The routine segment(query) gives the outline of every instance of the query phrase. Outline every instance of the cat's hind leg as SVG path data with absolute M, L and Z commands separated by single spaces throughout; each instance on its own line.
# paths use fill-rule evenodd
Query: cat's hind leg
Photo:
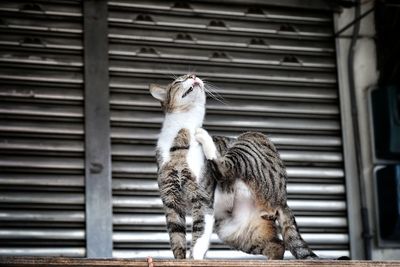
M 214 222 L 214 218 L 212 208 L 211 196 L 207 193 L 205 189 L 197 184 L 195 177 L 191 176 L 191 172 L 187 171 L 185 176 L 184 183 L 181 185 L 186 189 L 186 193 L 192 206 L 192 216 L 193 220 L 192 227 L 192 246 L 191 250 L 190 257 L 196 259 L 203 259 L 209 247 L 210 239 L 213 229 Z
M 253 233 L 249 241 L 248 241 L 251 246 L 248 253 L 255 254 L 262 254 L 266 256 L 270 260 L 279 260 L 283 259 L 284 254 L 285 250 L 284 244 L 282 240 L 280 240 L 277 234 L 277 228 L 274 220 L 267 220 L 259 218 L 255 223 L 259 225 L 253 228 L 257 229 Z
M 171 248 L 176 259 L 186 259 L 186 230 L 185 209 L 186 203 L 184 202 L 179 183 L 177 183 L 178 177 L 173 177 L 177 174 L 173 171 L 168 175 L 168 178 L 160 179 L 159 182 L 159 186 L 161 198 L 164 206 L 166 217 L 167 229 L 169 234 L 170 240 Z
M 193 213 L 193 217 L 192 240 L 192 244 L 191 257 L 196 260 L 199 259 L 204 259 L 204 257 L 209 248 L 210 240 L 212 234 L 214 223 L 214 217 L 212 213 L 198 214 Z
M 265 242 L 264 243 L 264 248 L 262 252 L 263 255 L 267 256 L 269 260 L 279 260 L 283 259 L 284 254 L 285 250 L 284 242 L 280 239 L 278 237 L 277 232 L 277 228 L 275 222 L 275 220 L 273 220 L 267 219 L 269 220 L 264 220 L 263 224 L 264 224 L 261 231 L 263 232 Z

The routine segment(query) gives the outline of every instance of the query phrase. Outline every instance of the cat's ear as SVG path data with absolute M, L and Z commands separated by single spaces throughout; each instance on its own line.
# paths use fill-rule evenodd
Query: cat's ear
M 154 84 L 150 84 L 149 88 L 152 95 L 152 96 L 161 102 L 163 102 L 166 98 L 167 95 L 166 88 L 163 87 L 159 85 Z

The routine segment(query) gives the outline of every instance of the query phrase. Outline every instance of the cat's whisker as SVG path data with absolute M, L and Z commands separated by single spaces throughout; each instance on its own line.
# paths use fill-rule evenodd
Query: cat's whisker
M 169 67 L 168 69 L 168 72 L 164 73 L 164 72 L 161 74 L 169 79 L 173 79 L 174 81 L 177 77 L 172 71 Z
M 213 98 L 217 100 L 219 100 L 226 104 L 225 101 L 224 97 L 219 93 L 218 93 L 216 89 L 220 89 L 215 85 L 213 85 L 213 84 L 209 82 L 205 82 L 205 86 L 206 92 L 207 93 Z
M 224 97 L 216 90 L 214 89 L 220 89 L 217 87 L 215 87 L 211 85 L 207 84 L 208 89 L 210 93 L 211 93 L 218 98 L 222 99 L 223 101 L 224 99 Z
M 209 88 L 206 87 L 208 86 L 204 86 L 206 94 L 210 96 L 213 99 L 224 105 L 227 105 L 227 103 L 223 97 L 217 93 L 216 92 L 212 92 Z
M 213 89 L 207 86 L 205 86 L 205 90 L 208 95 L 217 100 L 224 101 L 224 99 L 218 92 L 211 90 Z

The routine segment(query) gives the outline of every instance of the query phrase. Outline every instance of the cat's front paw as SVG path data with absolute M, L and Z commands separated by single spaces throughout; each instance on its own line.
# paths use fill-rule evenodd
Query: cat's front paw
M 195 137 L 198 143 L 202 144 L 204 154 L 207 160 L 212 160 L 217 158 L 217 151 L 214 143 L 211 136 L 209 135 L 207 131 L 202 128 L 197 128 L 195 133 Z
M 207 131 L 202 128 L 197 128 L 195 131 L 195 135 L 196 141 L 203 145 L 204 144 L 208 142 L 210 137 Z

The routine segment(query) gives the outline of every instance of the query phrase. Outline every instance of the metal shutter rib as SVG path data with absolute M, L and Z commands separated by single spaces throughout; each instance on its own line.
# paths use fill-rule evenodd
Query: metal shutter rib
M 85 245 L 83 169 L 83 133 L 82 24 L 81 2 L 74 1 L 1 1 L 0 6 L 1 21 L 0 26 L 0 151 L 0 174 L 0 255 L 33 255 L 70 256 L 81 257 L 85 256 Z
M 301 10 L 276 6 L 260 5 L 255 8 L 235 3 L 230 5 L 198 1 L 182 4 L 172 1 L 121 1 L 109 1 L 109 37 L 113 180 L 114 234 L 114 257 L 171 257 L 161 202 L 158 196 L 154 158 L 154 148 L 162 117 L 158 103 L 148 94 L 148 84 L 152 82 L 166 84 L 176 75 L 194 71 L 208 82 L 224 99 L 225 105 L 209 98 L 205 126 L 211 133 L 235 136 L 246 130 L 257 130 L 268 134 L 278 147 L 286 164 L 289 178 L 289 205 L 294 209 L 303 235 L 320 256 L 330 258 L 349 254 L 344 177 L 336 77 L 335 52 L 332 36 L 332 13 L 321 10 Z M 231 258 L 254 257 L 238 252 L 227 252 L 226 247 L 214 236 L 211 249 L 206 256 L 210 258 Z

